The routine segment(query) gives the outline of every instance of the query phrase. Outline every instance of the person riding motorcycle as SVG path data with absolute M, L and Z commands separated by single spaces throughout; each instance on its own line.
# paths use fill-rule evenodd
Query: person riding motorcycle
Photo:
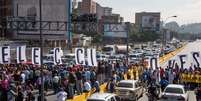
M 160 92 L 160 88 L 159 84 L 158 84 L 153 80 L 149 83 L 148 88 L 148 95 L 149 101 L 156 101 L 159 97 Z
M 201 101 L 201 87 L 198 87 L 195 91 L 197 101 Z

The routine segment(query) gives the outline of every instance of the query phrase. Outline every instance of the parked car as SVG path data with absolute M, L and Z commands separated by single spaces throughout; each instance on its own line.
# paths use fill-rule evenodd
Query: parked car
M 123 80 L 121 81 L 120 81 L 115 89 L 115 94 L 116 94 L 122 99 L 130 100 L 135 101 L 139 100 L 137 99 L 143 96 L 143 87 L 141 86 L 139 81 L 137 80 Z
M 184 86 L 183 85 L 173 84 L 169 84 L 165 89 L 163 93 L 162 94 L 160 101 L 188 101 L 188 95 L 186 91 L 185 90 Z
M 108 93 L 95 93 L 91 95 L 87 100 L 88 101 L 121 101 L 120 96 L 119 98 L 116 94 Z

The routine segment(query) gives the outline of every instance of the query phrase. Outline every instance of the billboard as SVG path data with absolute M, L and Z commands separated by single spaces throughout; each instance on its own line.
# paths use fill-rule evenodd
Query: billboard
M 155 31 L 159 31 L 160 27 L 160 16 L 159 16 L 145 15 L 147 16 L 142 16 L 142 28 L 147 28 Z
M 125 23 L 122 23 L 118 24 L 105 24 L 104 27 L 104 36 L 106 37 L 110 37 L 123 38 L 127 38 L 126 24 Z

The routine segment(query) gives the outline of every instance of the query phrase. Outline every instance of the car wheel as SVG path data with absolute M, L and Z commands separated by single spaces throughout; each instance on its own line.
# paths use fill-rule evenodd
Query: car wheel
M 143 97 L 143 90 L 140 96 L 140 98 Z
M 137 101 L 138 97 L 135 95 L 133 95 L 130 99 L 130 101 Z
M 138 96 L 136 95 L 135 94 L 133 101 L 137 101 L 138 100 Z

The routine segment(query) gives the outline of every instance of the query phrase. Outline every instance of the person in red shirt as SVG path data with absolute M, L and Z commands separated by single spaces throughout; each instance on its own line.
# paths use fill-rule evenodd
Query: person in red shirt
M 7 95 L 9 88 L 9 81 L 7 77 L 6 78 L 6 74 L 2 75 L 3 77 L 2 76 L 2 81 L 0 83 L 1 88 L 2 92 L 1 96 L 2 96 L 0 100 L 1 101 L 7 101 Z
M 164 76 L 164 69 L 160 67 L 160 78 L 163 78 Z

